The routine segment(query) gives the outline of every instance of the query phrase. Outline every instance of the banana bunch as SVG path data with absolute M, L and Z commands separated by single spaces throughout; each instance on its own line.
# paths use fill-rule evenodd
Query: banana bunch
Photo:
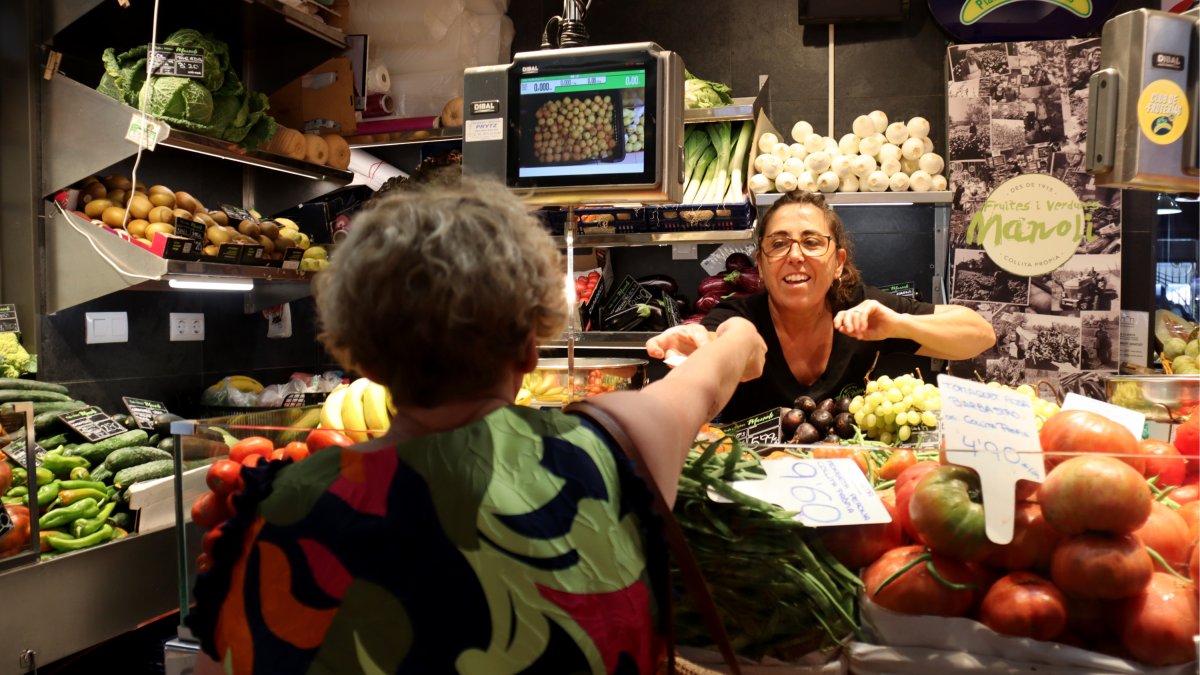
M 251 393 L 260 394 L 264 389 L 264 385 L 258 381 L 250 377 L 242 375 L 235 375 L 227 378 L 233 387 L 244 393 Z
M 369 439 L 383 436 L 389 427 L 392 407 L 389 393 L 387 388 L 366 378 L 360 378 L 349 384 L 340 385 L 329 394 L 321 410 L 320 419 L 320 427 L 341 430 L 358 443 Z
M 524 375 L 521 392 L 528 391 L 531 399 L 548 400 L 562 400 L 565 393 L 564 387 L 560 385 L 554 376 L 536 370 Z M 521 397 L 519 392 L 517 403 L 527 406 L 527 403 L 520 403 Z

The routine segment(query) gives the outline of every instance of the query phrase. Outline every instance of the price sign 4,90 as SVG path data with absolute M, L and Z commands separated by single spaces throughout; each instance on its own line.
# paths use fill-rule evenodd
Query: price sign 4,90
M 794 519 L 813 527 L 891 522 L 891 517 L 853 460 L 842 458 L 830 459 L 784 459 L 763 461 L 767 477 L 761 480 L 739 481 L 732 483 L 733 489 L 796 513 Z M 710 491 L 709 497 L 717 501 L 725 501 Z

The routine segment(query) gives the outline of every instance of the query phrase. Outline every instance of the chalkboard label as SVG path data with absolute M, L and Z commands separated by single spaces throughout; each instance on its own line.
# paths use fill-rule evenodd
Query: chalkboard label
M 202 248 L 206 230 L 203 224 L 191 220 L 180 218 L 176 218 L 175 223 L 175 235 L 184 237 L 197 241 Z
M 916 298 L 917 292 L 916 287 L 914 282 L 901 282 L 880 286 L 879 289 L 885 292 L 902 297 L 912 298 Z
M 163 402 L 130 397 L 121 397 L 131 416 L 136 420 L 139 428 L 151 431 L 154 427 L 154 420 L 159 415 L 168 412 Z
M 199 48 L 163 44 L 155 45 L 151 55 L 150 69 L 154 76 L 170 76 L 200 79 L 204 78 L 205 72 L 205 49 Z
M 250 220 L 257 223 L 257 219 L 247 211 L 239 207 L 225 204 L 221 204 L 220 207 L 226 214 L 231 221 L 230 225 L 236 229 L 238 223 L 243 220 Z
M 722 431 L 727 435 L 733 435 L 742 445 L 753 446 L 776 445 L 786 441 L 782 437 L 781 408 L 776 408 L 740 421 L 734 422 L 722 427 Z
M 20 466 L 25 468 L 27 460 L 27 448 L 25 439 L 19 439 L 11 442 L 0 450 Z M 42 457 L 46 454 L 46 450 L 35 442 L 34 445 L 34 462 L 36 466 L 42 466 Z
M 221 244 L 218 250 L 217 257 L 220 262 L 232 264 L 239 264 L 242 254 L 243 245 L 227 243 Z
M 283 400 L 282 407 L 289 408 L 304 407 L 306 396 L 303 392 L 295 392 L 287 395 Z
M 16 333 L 20 332 L 18 319 L 15 305 L 11 304 L 4 304 L 0 306 L 0 333 Z
M 263 264 L 264 260 L 265 250 L 262 245 L 256 245 L 244 244 L 239 247 L 242 249 L 239 263 L 252 265 Z
M 282 263 L 282 269 L 296 270 L 300 268 L 301 261 L 303 257 L 304 250 L 296 247 L 286 249 Z
M 88 407 L 58 415 L 61 420 L 84 437 L 89 442 L 96 442 L 123 433 L 128 430 L 110 417 L 100 409 L 94 406 Z

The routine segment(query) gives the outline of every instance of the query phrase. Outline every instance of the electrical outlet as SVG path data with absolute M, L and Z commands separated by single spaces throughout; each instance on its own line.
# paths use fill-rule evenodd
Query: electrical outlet
M 86 326 L 86 344 L 128 342 L 128 321 L 126 312 L 85 312 Z
M 204 317 L 202 313 L 172 313 L 170 315 L 170 341 L 203 341 L 205 336 Z

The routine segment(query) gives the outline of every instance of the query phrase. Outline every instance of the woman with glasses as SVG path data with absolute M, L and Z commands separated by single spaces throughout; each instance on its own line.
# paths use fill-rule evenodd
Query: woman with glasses
M 727 299 L 711 311 L 700 324 L 676 326 L 649 340 L 646 345 L 650 357 L 665 358 L 669 350 L 686 356 L 712 339 L 712 332 L 729 319 L 745 318 L 755 325 L 768 346 L 763 376 L 741 384 L 722 414 L 723 421 L 736 421 L 778 406 L 790 406 L 798 396 L 806 395 L 818 400 L 839 395 L 847 385 L 861 385 L 877 356 L 899 352 L 949 360 L 970 359 L 994 345 L 996 336 L 990 324 L 969 308 L 955 305 L 935 305 L 891 294 L 863 284 L 839 217 L 819 193 L 793 191 L 781 197 L 759 220 L 754 234 L 757 260 L 766 293 Z

